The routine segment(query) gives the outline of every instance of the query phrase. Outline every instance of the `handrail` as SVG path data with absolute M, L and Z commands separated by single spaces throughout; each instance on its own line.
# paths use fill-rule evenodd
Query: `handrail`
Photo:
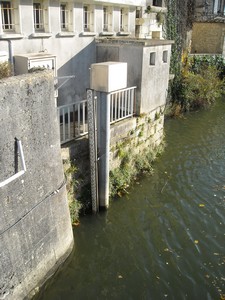
M 87 104 L 87 99 L 75 102 L 57 107 L 58 113 L 58 120 L 59 124 L 61 145 L 65 143 L 85 135 L 88 134 Z M 132 117 L 134 113 L 135 99 L 135 94 L 136 86 L 132 86 L 134 87 L 130 87 L 114 91 L 109 93 L 110 97 L 110 124 L 117 122 L 126 118 Z
M 17 144 L 18 150 L 20 156 L 22 168 L 22 170 L 13 175 L 7 179 L 1 182 L 0 183 L 0 187 L 2 187 L 6 185 L 16 179 L 22 175 L 26 172 L 26 167 L 23 151 L 22 144 L 20 140 L 17 140 Z

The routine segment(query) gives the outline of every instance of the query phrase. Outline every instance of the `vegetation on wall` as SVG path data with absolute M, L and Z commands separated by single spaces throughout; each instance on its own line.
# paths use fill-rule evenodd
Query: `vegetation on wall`
M 145 173 L 152 173 L 153 171 L 152 163 L 156 158 L 164 149 L 164 145 L 162 142 L 159 146 L 154 149 L 150 149 L 140 154 L 133 154 L 133 152 L 127 149 L 131 149 L 126 145 L 120 144 L 118 151 L 118 155 L 120 156 L 121 160 L 120 166 L 110 171 L 110 197 L 120 196 L 125 193 L 127 193 L 127 189 L 132 182 L 136 180 L 138 175 Z
M 152 9 L 151 10 L 151 6 L 150 5 L 146 7 L 145 12 L 146 14 L 150 14 Z
M 164 15 L 162 11 L 160 11 L 156 13 L 156 20 L 158 24 L 158 26 L 162 25 L 164 22 Z
M 78 170 L 77 169 L 75 162 L 75 160 L 68 160 L 64 161 L 64 172 L 66 177 L 67 183 L 67 190 L 69 207 L 70 211 L 71 221 L 73 225 L 78 225 L 79 223 L 79 214 L 82 208 L 82 206 L 81 202 L 76 199 L 75 194 L 76 189 L 78 185 L 78 181 L 75 176 Z

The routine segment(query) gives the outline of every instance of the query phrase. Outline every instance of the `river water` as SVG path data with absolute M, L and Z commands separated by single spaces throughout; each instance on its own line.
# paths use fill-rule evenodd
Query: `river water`
M 154 164 L 154 174 L 143 178 L 131 187 L 128 195 L 112 202 L 108 211 L 94 216 L 81 217 L 81 225 L 74 229 L 75 249 L 66 263 L 48 283 L 38 299 L 49 300 L 78 300 L 113 299 L 117 300 L 162 299 L 218 300 L 223 299 L 225 292 L 225 164 L 225 101 L 221 101 L 209 110 L 189 114 L 183 119 L 166 121 L 165 128 L 167 148 Z

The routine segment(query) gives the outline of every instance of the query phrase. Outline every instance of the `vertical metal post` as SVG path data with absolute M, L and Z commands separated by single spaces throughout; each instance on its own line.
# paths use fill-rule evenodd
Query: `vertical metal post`
M 75 104 L 73 104 L 73 137 L 74 139 L 76 135 L 75 132 Z
M 104 92 L 100 92 L 100 96 L 98 100 L 98 139 L 99 161 L 99 199 L 99 203 L 100 207 L 104 208 L 108 208 L 109 204 L 109 161 L 110 139 L 110 94 Z
M 89 143 L 90 160 L 91 180 L 92 205 L 92 211 L 96 214 L 99 210 L 98 187 L 98 176 L 97 155 L 97 144 L 96 123 L 96 108 L 95 101 L 93 95 L 93 90 L 89 89 L 87 91 L 87 105 L 88 121 Z
M 64 142 L 66 138 L 65 134 L 66 136 L 65 129 L 66 131 L 65 126 L 65 109 L 64 108 L 62 109 L 63 115 L 63 140 Z
M 71 139 L 71 134 L 70 129 L 71 131 L 71 126 L 70 121 L 71 123 L 70 118 L 70 106 L 68 106 L 68 139 Z

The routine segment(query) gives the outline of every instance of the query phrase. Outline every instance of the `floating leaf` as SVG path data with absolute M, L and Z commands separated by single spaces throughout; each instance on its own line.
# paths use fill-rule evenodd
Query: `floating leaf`
M 199 207 L 205 207 L 205 204 L 199 204 Z

